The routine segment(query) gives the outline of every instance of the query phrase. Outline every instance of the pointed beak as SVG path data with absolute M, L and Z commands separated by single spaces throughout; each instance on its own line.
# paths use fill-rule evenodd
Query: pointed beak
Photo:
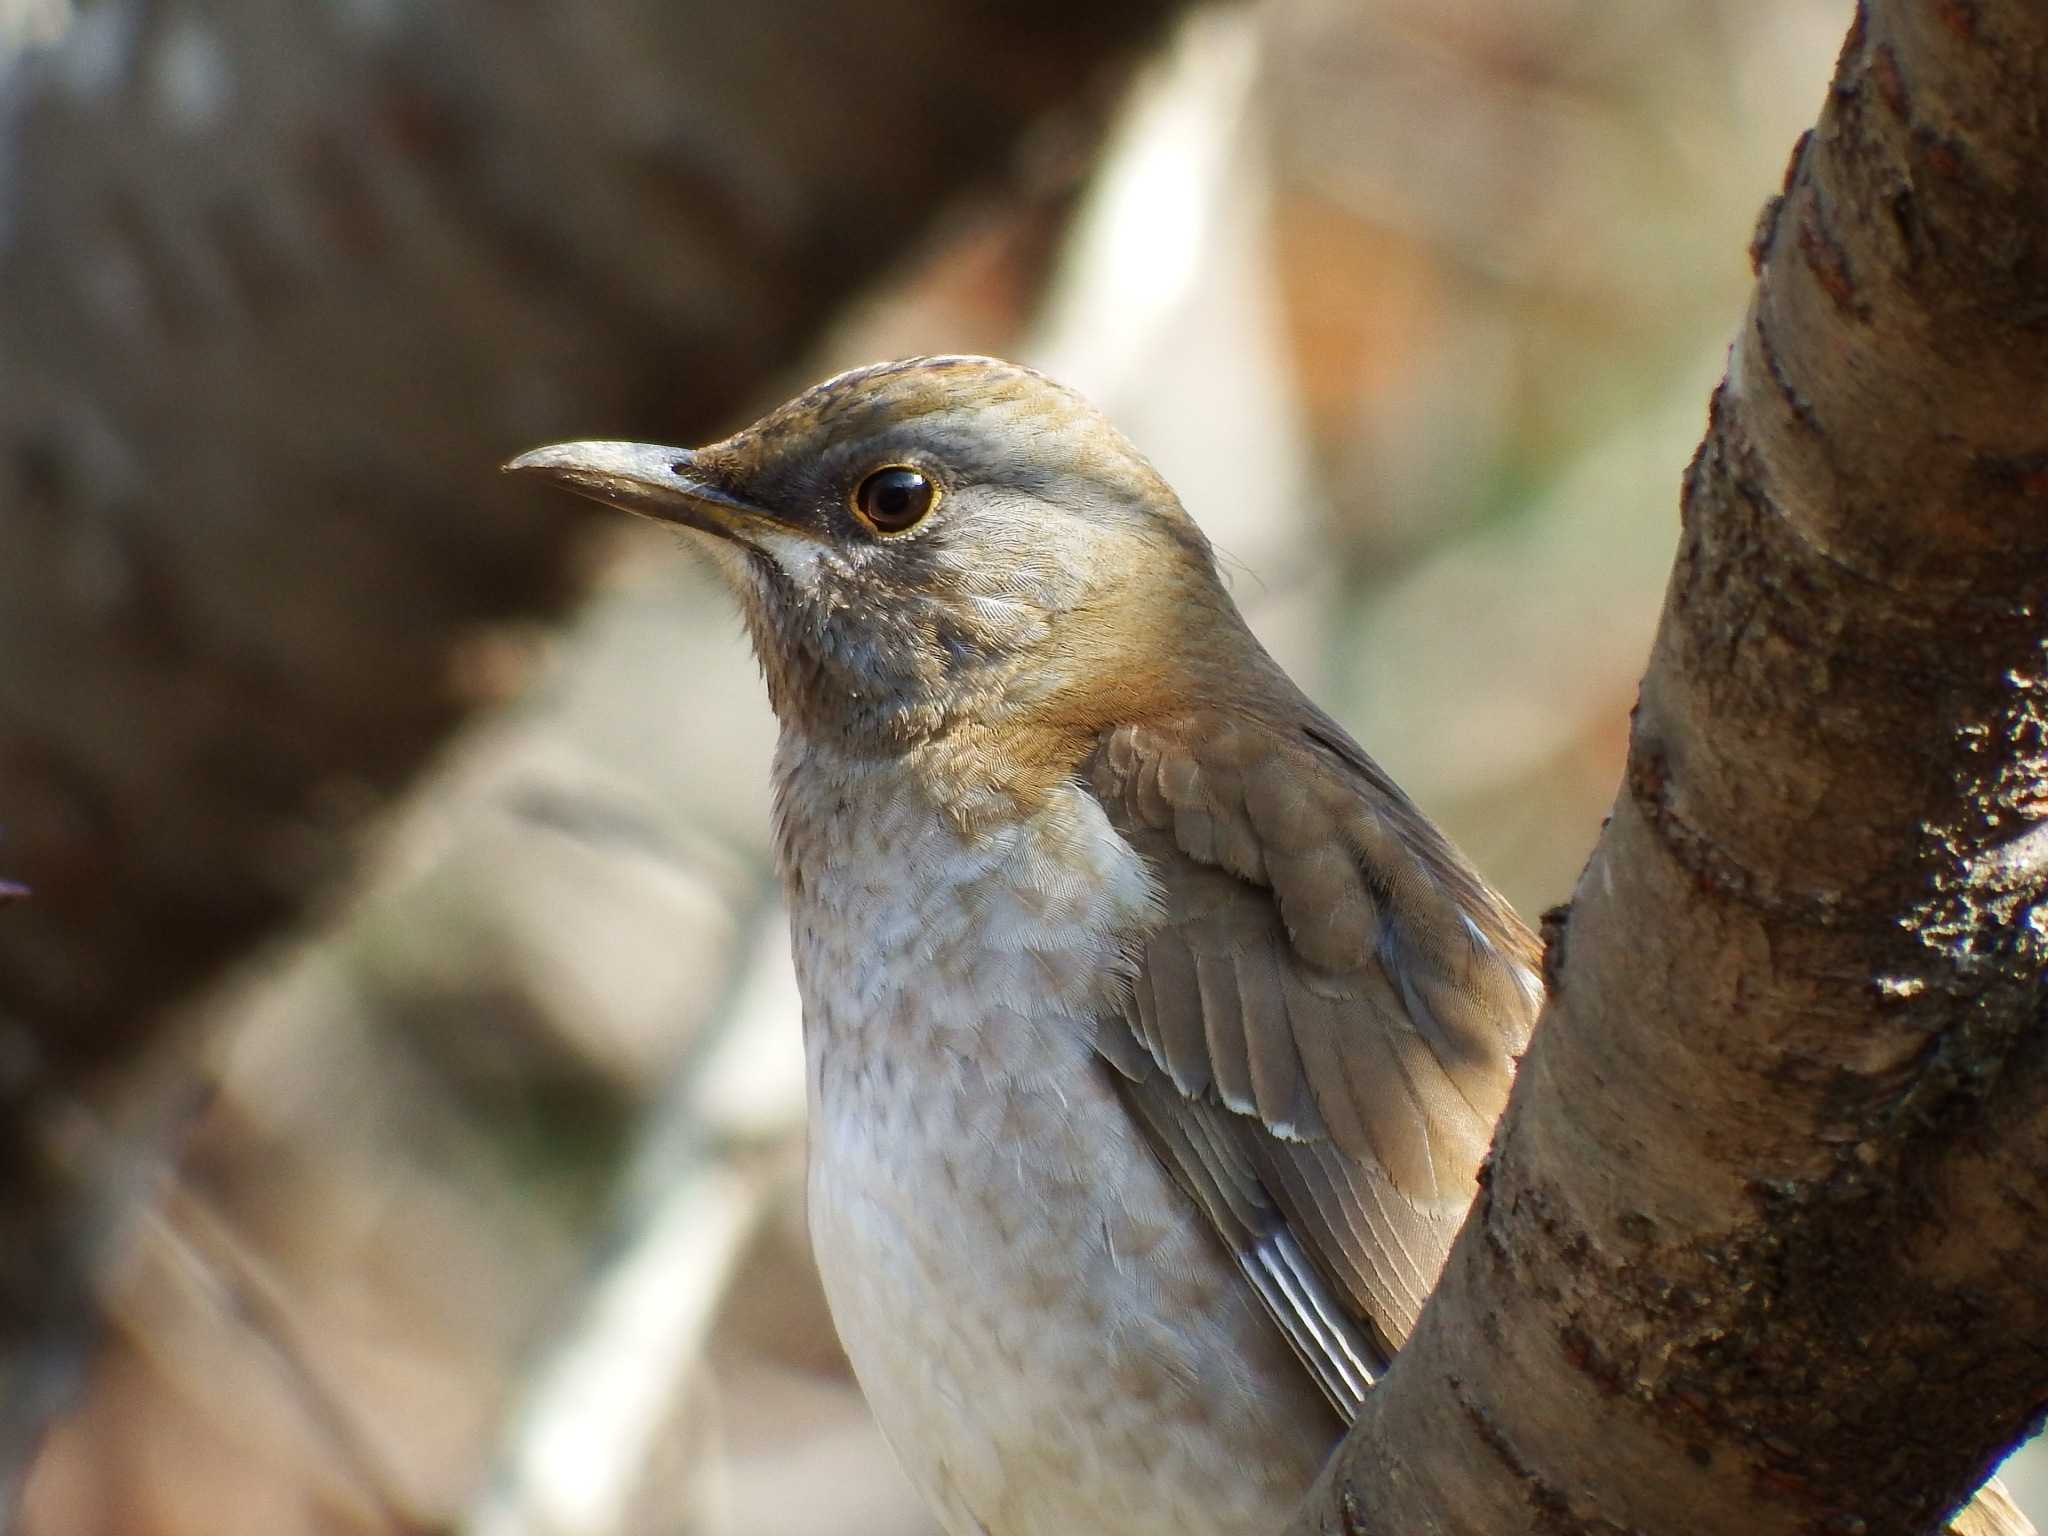
M 594 500 L 643 517 L 704 531 L 745 544 L 755 544 L 750 532 L 803 533 L 801 529 L 713 483 L 691 450 L 632 442 L 584 441 L 552 445 L 525 452 L 501 466 L 505 472 L 534 475 Z

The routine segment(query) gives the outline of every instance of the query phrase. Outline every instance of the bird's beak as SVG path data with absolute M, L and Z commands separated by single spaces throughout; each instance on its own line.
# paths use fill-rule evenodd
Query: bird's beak
M 696 529 L 753 545 L 762 533 L 803 533 L 799 528 L 715 484 L 701 468 L 697 456 L 688 450 L 650 444 L 604 441 L 578 441 L 542 447 L 520 455 L 501 466 L 506 472 L 536 475 L 582 495 L 636 515 Z

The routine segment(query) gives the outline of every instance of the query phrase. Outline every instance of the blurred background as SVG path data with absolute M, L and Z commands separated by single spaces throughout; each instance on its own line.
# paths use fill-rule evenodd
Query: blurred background
M 797 1010 L 766 852 L 770 719 L 733 613 L 672 537 L 497 479 L 503 457 L 566 436 L 708 441 L 829 370 L 915 351 L 991 351 L 1038 364 L 1095 397 L 1156 461 L 1225 553 L 1237 596 L 1268 643 L 1532 918 L 1567 895 L 1611 797 L 1676 530 L 1677 487 L 1747 293 L 1750 225 L 1825 91 L 1847 0 L 1275 0 L 1233 5 L 639 0 L 0 0 L 0 883 L 0 1486 L 33 1536 L 379 1533 L 919 1536 L 929 1530 L 846 1376 L 805 1251 Z M 2048 1500 L 2019 1458 L 2010 1472 L 2039 1520 Z

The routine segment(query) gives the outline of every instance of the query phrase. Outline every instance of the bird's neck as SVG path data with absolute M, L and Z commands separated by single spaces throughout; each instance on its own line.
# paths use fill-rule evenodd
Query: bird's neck
M 778 863 L 791 913 L 798 978 L 806 1001 L 806 1033 L 815 1049 L 830 1040 L 862 1042 L 864 1053 L 929 1046 L 933 1037 L 961 1030 L 978 1036 L 994 1014 L 1026 997 L 1034 1001 L 1027 1024 L 1092 1018 L 1119 996 L 1129 944 L 1158 918 L 1157 892 L 1144 861 L 1116 830 L 1088 786 L 1067 778 L 1028 808 L 1014 800 L 982 803 L 966 818 L 936 801 L 921 764 L 856 757 L 784 734 L 776 759 L 775 838 Z M 876 1004 L 905 992 L 915 997 L 905 1010 Z M 1069 1043 L 1086 1052 L 1086 1040 L 1070 1031 Z M 947 987 L 957 995 L 950 1006 L 937 1001 Z
M 1254 714 L 1296 693 L 1220 591 L 1204 591 L 1198 604 L 1170 585 L 1147 595 L 1158 607 L 1140 627 L 1153 641 L 1140 646 L 1106 623 L 1069 625 L 1052 649 L 1034 653 L 981 655 L 969 663 L 939 667 L 910 687 L 899 674 L 876 675 L 857 665 L 858 649 L 833 657 L 816 647 L 759 645 L 773 703 L 782 726 L 778 784 L 843 782 L 850 776 L 887 783 L 894 793 L 913 794 L 966 837 L 989 825 L 1030 818 L 1072 783 L 1105 734 L 1119 726 L 1165 722 L 1195 712 L 1242 707 Z
M 839 808 L 853 815 L 884 801 L 918 805 L 951 834 L 970 843 L 994 828 L 1038 817 L 1072 783 L 1095 741 L 1094 732 L 1008 723 L 997 727 L 978 720 L 896 737 L 815 731 L 784 721 L 775 760 L 775 785 L 779 820 Z

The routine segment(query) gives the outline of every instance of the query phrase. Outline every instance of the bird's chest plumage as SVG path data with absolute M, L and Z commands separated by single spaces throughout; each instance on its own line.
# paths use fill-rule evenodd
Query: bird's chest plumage
M 904 1463 L 955 1532 L 1013 1536 L 1072 1531 L 1225 1533 L 1276 1528 L 1330 1440 L 1327 1414 L 1195 1211 L 1141 1140 L 1092 1044 L 1093 1015 L 1116 1004 L 1126 949 L 1152 921 L 1154 894 L 1143 865 L 1082 788 L 1063 789 L 1032 817 L 963 837 L 894 771 L 862 772 L 784 751 L 778 823 L 811 1074 L 810 1220 L 818 1260 L 839 1331 L 877 1416 Z

